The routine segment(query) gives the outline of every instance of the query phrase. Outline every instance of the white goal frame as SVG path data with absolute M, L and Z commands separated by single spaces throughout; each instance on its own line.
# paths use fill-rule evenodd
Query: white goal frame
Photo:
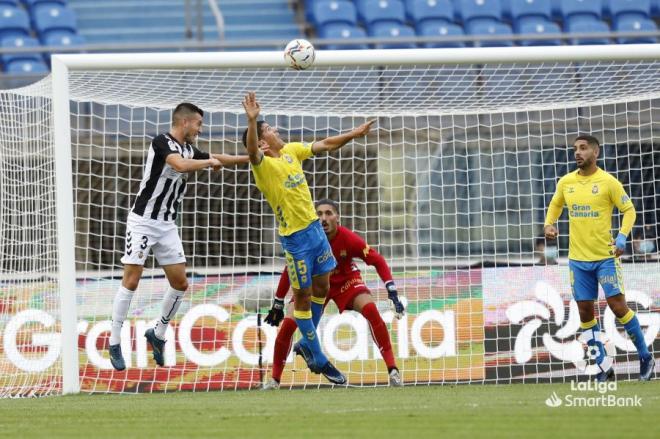
M 75 288 L 76 281 L 73 202 L 69 72 L 85 70 L 171 69 L 286 68 L 281 52 L 237 52 L 94 54 L 61 54 L 52 56 L 52 102 L 55 151 L 58 252 L 58 280 L 61 310 L 61 338 L 62 394 L 78 393 L 80 389 L 78 366 L 77 319 Z M 315 67 L 343 66 L 434 65 L 482 64 L 493 63 L 518 63 L 656 60 L 660 59 L 660 45 L 611 45 L 607 46 L 575 46 L 433 49 L 319 51 L 316 55 Z

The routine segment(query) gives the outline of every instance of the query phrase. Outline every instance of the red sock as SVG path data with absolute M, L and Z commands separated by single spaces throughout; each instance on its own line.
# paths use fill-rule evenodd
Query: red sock
M 369 303 L 363 307 L 362 314 L 368 321 L 370 325 L 373 339 L 378 346 L 382 356 L 388 368 L 388 371 L 396 367 L 390 339 L 386 324 L 384 322 L 381 317 L 375 304 L 373 303 Z
M 291 348 L 293 335 L 297 328 L 297 325 L 294 319 L 287 317 L 282 321 L 282 325 L 277 335 L 274 348 L 274 352 L 272 368 L 272 377 L 279 382 L 286 362 L 287 357 Z

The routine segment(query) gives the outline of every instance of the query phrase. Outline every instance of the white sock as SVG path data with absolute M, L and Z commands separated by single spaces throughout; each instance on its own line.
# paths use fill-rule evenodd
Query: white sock
M 186 291 L 180 291 L 175 289 L 170 286 L 165 294 L 162 305 L 162 314 L 160 319 L 156 324 L 154 331 L 156 336 L 162 340 L 164 340 L 166 330 L 172 317 L 175 315 L 179 308 L 183 297 Z
M 127 316 L 130 305 L 134 292 L 122 286 L 120 286 L 116 294 L 113 302 L 112 321 L 110 341 L 110 345 L 115 345 L 120 344 L 121 338 L 120 336 L 123 323 Z

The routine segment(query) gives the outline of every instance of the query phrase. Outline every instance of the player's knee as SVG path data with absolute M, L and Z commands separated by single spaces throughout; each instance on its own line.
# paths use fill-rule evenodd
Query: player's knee
M 187 290 L 189 285 L 187 280 L 185 277 L 184 279 L 175 281 L 171 283 L 171 287 L 179 291 L 185 291 Z
M 138 286 L 139 282 L 139 278 L 137 279 L 127 278 L 129 279 L 124 279 L 122 282 L 122 286 L 130 291 L 135 292 Z
M 614 314 L 618 318 L 622 318 L 628 313 L 629 309 L 624 299 L 617 296 L 613 299 L 608 299 L 608 305 Z
M 325 284 L 326 285 L 313 285 L 313 296 L 317 297 L 324 298 L 327 296 L 329 289 L 329 285 Z
M 122 280 L 122 286 L 130 291 L 136 292 L 140 279 L 140 276 L 134 274 L 132 275 L 125 275 Z

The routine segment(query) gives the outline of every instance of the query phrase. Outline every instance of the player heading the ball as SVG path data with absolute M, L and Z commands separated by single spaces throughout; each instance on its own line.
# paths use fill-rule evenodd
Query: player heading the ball
M 369 121 L 346 133 L 309 143 L 285 143 L 276 129 L 263 121 L 257 121 L 261 109 L 254 92 L 246 94 L 243 103 L 249 124 L 243 135 L 243 142 L 247 149 L 256 184 L 273 210 L 278 222 L 278 232 L 286 259 L 288 272 L 295 299 L 293 316 L 302 335 L 300 352 L 312 372 L 321 373 L 330 381 L 336 384 L 346 384 L 346 377 L 330 363 L 321 348 L 312 318 L 321 315 L 324 301 L 329 289 L 329 277 L 336 264 L 331 248 L 316 213 L 309 188 L 302 167 L 302 162 L 318 153 L 336 151 L 353 139 L 367 135 L 374 121 Z
M 145 261 L 152 250 L 158 262 L 162 266 L 169 284 L 162 303 L 162 313 L 154 328 L 147 329 L 145 336 L 153 351 L 153 358 L 160 367 L 164 365 L 163 349 L 165 345 L 165 333 L 169 323 L 178 310 L 188 285 L 185 269 L 186 261 L 183 247 L 175 222 L 181 203 L 186 191 L 187 173 L 212 167 L 215 172 L 222 167 L 248 163 L 250 157 L 203 153 L 193 145 L 202 130 L 203 111 L 192 103 L 181 103 L 173 110 L 171 130 L 154 138 L 148 150 L 139 191 L 127 219 L 125 245 L 125 252 L 121 260 L 124 265 L 123 278 L 113 302 L 111 334 L 109 346 L 110 360 L 115 370 L 124 370 L 126 366 L 121 349 L 120 338 L 121 328 L 127 316 L 131 301 L 141 278 Z
M 600 370 L 595 379 L 605 382 L 614 375 L 612 360 L 607 355 L 601 339 L 600 327 L 594 316 L 594 302 L 598 297 L 598 282 L 602 286 L 609 307 L 628 333 L 638 352 L 640 361 L 640 380 L 649 380 L 653 375 L 654 359 L 647 348 L 639 322 L 634 312 L 628 308 L 625 297 L 619 256 L 625 252 L 626 240 L 636 219 L 635 208 L 620 182 L 614 177 L 601 169 L 596 164 L 600 149 L 599 139 L 589 135 L 580 135 L 574 140 L 573 149 L 578 169 L 562 177 L 558 183 L 547 213 L 544 230 L 547 239 L 556 239 L 558 232 L 554 225 L 562 212 L 564 205 L 568 206 L 569 222 L 569 260 L 570 280 L 574 298 L 577 302 L 583 334 L 580 339 L 586 340 L 588 346 L 596 346 L 599 353 L 595 361 Z M 620 230 L 614 241 L 611 235 L 613 206 L 623 214 Z

